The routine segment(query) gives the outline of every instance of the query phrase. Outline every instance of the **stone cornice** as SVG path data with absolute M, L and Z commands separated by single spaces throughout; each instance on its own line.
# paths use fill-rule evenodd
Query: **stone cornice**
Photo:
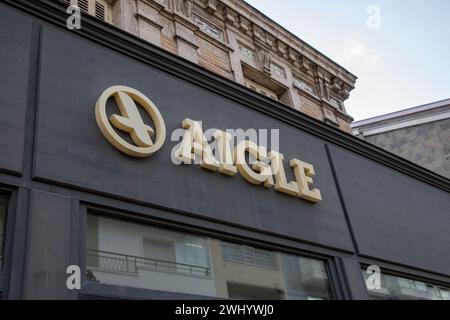
M 319 105 L 323 108 L 326 108 L 338 115 L 338 117 L 350 123 L 354 121 L 353 117 L 339 110 L 324 98 L 321 98 L 315 94 L 313 94 L 302 89 L 297 86 L 294 85 L 294 87 L 301 96 L 305 97 Z
M 269 33 L 275 38 L 280 40 L 289 45 L 300 54 L 305 56 L 321 67 L 331 69 L 335 71 L 333 75 L 340 78 L 353 88 L 357 77 L 322 53 L 305 42 L 292 33 L 275 22 L 247 3 L 242 0 L 221 0 L 229 9 L 235 11 L 240 15 L 251 21 L 259 27 Z

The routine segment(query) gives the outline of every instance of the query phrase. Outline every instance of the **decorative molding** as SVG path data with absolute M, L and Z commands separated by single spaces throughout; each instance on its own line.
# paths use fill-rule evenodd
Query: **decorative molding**
M 189 18 L 191 17 L 193 8 L 193 1 L 191 0 L 174 0 L 174 11 L 179 13 Z
M 300 66 L 299 65 L 298 60 L 298 54 L 295 50 L 290 47 L 288 47 L 287 59 L 296 67 Z
M 239 14 L 235 11 L 231 9 L 228 7 L 226 7 L 224 11 L 225 18 L 225 22 L 237 28 L 239 27 Z
M 339 101 L 335 98 L 334 97 L 330 97 L 329 102 L 330 104 L 338 110 L 342 109 L 341 108 Z
M 265 44 L 266 40 L 265 35 L 265 31 L 261 28 L 255 25 L 253 25 L 253 40 L 262 44 Z
M 210 14 L 214 14 L 218 9 L 218 1 L 216 0 L 202 0 L 204 4 L 204 10 Z
M 279 40 L 277 42 L 277 51 L 283 58 L 287 59 L 288 57 L 288 50 L 289 50 L 288 46 Z
M 239 16 L 239 27 L 242 32 L 246 34 L 250 35 L 252 29 L 252 25 L 250 20 L 242 16 Z
M 260 25 L 264 25 L 263 29 L 267 30 L 268 34 L 276 35 L 276 38 L 290 44 L 291 47 L 298 52 L 306 56 L 310 59 L 315 61 L 318 66 L 331 69 L 333 73 L 338 75 L 349 85 L 353 86 L 357 77 L 341 66 L 299 38 L 294 34 L 268 18 L 259 12 L 255 12 L 253 7 L 240 0 L 222 0 L 224 4 L 239 11 L 239 14 L 247 16 L 252 16 L 252 23 Z
M 299 62 L 300 70 L 305 73 L 310 73 L 312 69 L 310 63 L 307 58 L 302 55 L 300 55 L 299 58 Z
M 265 74 L 271 75 L 271 57 L 270 53 L 266 50 L 262 48 L 257 48 L 257 55 L 259 63 L 261 67 L 261 68 Z

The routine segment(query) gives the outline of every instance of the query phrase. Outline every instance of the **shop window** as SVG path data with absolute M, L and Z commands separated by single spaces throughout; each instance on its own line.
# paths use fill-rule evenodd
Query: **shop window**
M 69 5 L 76 5 L 84 12 L 92 15 L 101 20 L 109 22 L 110 20 L 110 10 L 109 3 L 105 0 L 59 0 Z
M 213 238 L 164 229 L 104 216 L 89 214 L 87 221 L 87 280 L 97 283 L 129 287 L 228 299 L 331 299 L 329 283 L 324 261 L 306 258 L 260 248 L 241 243 L 232 243 Z
M 386 274 L 381 274 L 381 287 L 367 288 L 370 298 L 374 300 L 450 300 L 450 288 L 446 288 L 415 280 Z M 363 269 L 363 274 L 367 285 L 368 283 L 368 278 L 370 275 Z
M 4 269 L 3 268 L 4 253 L 4 249 L 6 230 L 6 224 L 7 204 L 7 196 L 3 194 L 0 194 L 0 270 Z

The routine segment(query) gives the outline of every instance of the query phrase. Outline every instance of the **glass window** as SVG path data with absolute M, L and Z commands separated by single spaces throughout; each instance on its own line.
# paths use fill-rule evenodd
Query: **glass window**
M 4 248 L 6 223 L 7 203 L 7 196 L 3 194 L 0 194 L 0 270 L 1 270 L 3 266 Z
M 320 260 L 310 259 L 236 243 L 225 242 L 217 239 L 157 228 L 143 224 L 134 223 L 123 220 L 89 214 L 88 218 L 87 235 L 87 275 L 89 280 L 100 283 L 180 293 L 184 293 L 229 299 L 330 299 L 329 282 L 324 262 Z
M 450 300 L 450 288 L 445 288 L 419 281 L 385 274 L 381 274 L 381 287 L 377 288 L 367 288 L 370 298 L 374 300 Z M 363 270 L 363 274 L 366 281 L 366 285 L 368 284 L 367 280 L 370 274 Z

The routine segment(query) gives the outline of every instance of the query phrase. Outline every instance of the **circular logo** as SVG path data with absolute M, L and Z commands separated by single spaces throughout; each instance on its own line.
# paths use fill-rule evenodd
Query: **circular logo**
M 135 157 L 148 157 L 160 149 L 165 141 L 166 135 L 166 130 L 164 121 L 159 111 L 152 101 L 143 94 L 135 89 L 123 86 L 113 86 L 104 91 L 97 101 L 95 109 L 96 121 L 103 135 L 115 148 L 128 155 Z M 106 111 L 106 103 L 110 97 L 113 97 L 121 115 L 114 114 L 108 119 Z M 155 129 L 145 123 L 139 111 L 137 104 L 142 106 L 153 122 Z M 134 145 L 128 142 L 117 133 L 113 126 L 117 129 L 125 132 L 130 135 Z M 151 138 L 156 135 L 155 140 Z

